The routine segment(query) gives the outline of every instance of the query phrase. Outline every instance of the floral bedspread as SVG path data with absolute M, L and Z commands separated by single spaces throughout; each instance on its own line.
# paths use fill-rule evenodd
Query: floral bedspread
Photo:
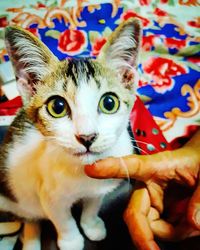
M 70 57 L 93 57 L 97 56 L 101 48 L 105 43 L 110 33 L 124 20 L 134 17 L 138 17 L 142 21 L 144 29 L 138 70 L 140 77 L 137 93 L 141 98 L 159 126 L 167 140 L 170 142 L 177 137 L 184 136 L 189 130 L 191 126 L 199 123 L 200 115 L 200 17 L 200 4 L 198 0 L 123 0 L 103 1 L 93 0 L 26 0 L 22 1 L 14 0 L 0 0 L 0 63 L 8 60 L 2 37 L 3 37 L 3 27 L 10 24 L 19 25 L 29 30 L 39 37 L 52 51 L 60 60 Z

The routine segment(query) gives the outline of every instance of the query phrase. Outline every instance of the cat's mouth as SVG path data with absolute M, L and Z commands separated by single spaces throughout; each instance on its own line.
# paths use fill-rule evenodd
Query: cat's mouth
M 96 152 L 94 152 L 89 150 L 84 152 L 78 152 L 73 154 L 80 159 L 82 163 L 82 164 L 86 165 L 84 164 L 90 164 L 94 163 L 97 160 L 101 158 L 100 155 L 100 153 Z
M 98 155 L 100 154 L 97 152 L 95 152 L 88 150 L 84 152 L 80 152 L 74 153 L 74 155 L 80 157 L 85 156 Z

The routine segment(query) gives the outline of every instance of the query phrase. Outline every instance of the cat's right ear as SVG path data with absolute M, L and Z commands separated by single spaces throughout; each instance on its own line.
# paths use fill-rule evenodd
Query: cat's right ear
M 142 27 L 140 21 L 132 18 L 128 20 L 121 23 L 112 34 L 103 48 L 98 58 L 104 64 L 118 72 L 124 86 L 130 89 L 134 89 L 134 84 L 136 77 L 137 72 L 136 71 L 137 61 L 138 57 L 138 53 L 140 46 L 142 34 Z
M 17 80 L 18 89 L 22 98 L 24 103 L 28 102 L 30 98 L 33 94 L 36 88 L 37 83 L 41 81 L 54 67 L 55 69 L 55 64 L 57 64 L 58 60 L 40 40 L 31 33 L 19 27 L 13 26 L 8 26 L 5 30 L 5 42 L 7 51 L 10 58 L 12 62 Z

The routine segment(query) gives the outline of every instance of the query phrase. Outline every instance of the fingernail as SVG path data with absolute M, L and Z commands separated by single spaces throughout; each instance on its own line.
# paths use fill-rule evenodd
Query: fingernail
M 85 167 L 90 168 L 95 166 L 95 164 L 86 164 Z
M 93 165 L 88 164 L 84 166 L 88 168 L 92 166 Z
M 92 174 L 91 173 L 91 169 L 93 165 L 85 165 L 84 168 L 85 173 L 88 175 Z

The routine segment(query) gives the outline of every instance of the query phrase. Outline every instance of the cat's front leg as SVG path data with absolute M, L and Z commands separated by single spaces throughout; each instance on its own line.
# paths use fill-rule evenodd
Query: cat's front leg
M 71 214 L 71 209 L 72 201 L 71 203 L 68 199 L 68 206 L 66 206 L 66 203 L 64 199 L 56 197 L 52 198 L 53 197 L 49 198 L 48 195 L 43 193 L 41 196 L 41 202 L 44 212 L 48 218 L 54 225 L 56 229 L 58 237 L 58 241 L 57 243 L 60 250 L 83 250 L 84 246 L 84 239 L 82 235 L 81 235 L 74 219 Z
M 22 250 L 41 250 L 41 243 L 40 234 L 41 236 L 40 229 L 40 224 L 36 222 L 26 222 L 24 225 L 23 233 L 22 238 L 23 245 Z
M 103 221 L 98 215 L 102 202 L 102 198 L 101 197 L 99 198 L 95 198 L 85 199 L 83 205 L 83 209 L 81 217 L 81 226 L 85 234 L 90 240 L 97 241 L 103 240 L 106 236 L 106 230 L 105 225 Z
M 64 219 L 63 217 L 63 225 L 60 224 L 58 228 L 58 226 L 57 221 L 58 223 L 58 220 L 53 222 L 57 230 L 58 236 L 58 243 L 57 241 L 60 250 L 83 250 L 84 246 L 84 239 L 82 235 L 80 233 L 77 226 L 75 221 L 73 217 L 72 216 L 70 211 L 67 212 L 67 217 Z

